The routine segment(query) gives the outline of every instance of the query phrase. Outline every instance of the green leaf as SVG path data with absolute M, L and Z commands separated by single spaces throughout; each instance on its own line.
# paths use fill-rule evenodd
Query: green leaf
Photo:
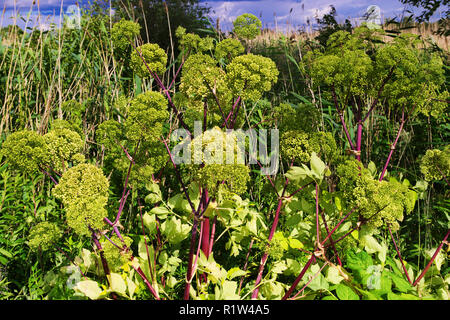
M 343 284 L 338 284 L 338 285 L 336 288 L 336 293 L 339 299 L 342 300 L 359 300 L 359 296 L 349 287 Z
M 240 298 L 239 295 L 236 294 L 237 288 L 237 282 L 233 281 L 225 280 L 222 285 L 222 294 L 221 298 L 225 300 L 237 300 Z
M 149 213 L 155 214 L 159 216 L 161 216 L 161 218 L 165 218 L 170 212 L 166 207 L 162 206 L 157 206 L 159 207 L 155 207 L 149 211 L 151 212 Z
M 89 298 L 93 300 L 98 299 L 100 296 L 102 292 L 97 282 L 92 280 L 84 280 L 79 282 L 78 282 L 75 288 L 75 290 L 80 292 L 82 293 Z
M 0 254 L 1 254 L 7 258 L 11 259 L 13 256 L 11 253 L 1 248 L 0 249 Z
M 297 181 L 295 182 L 301 181 L 305 179 L 311 175 L 311 172 L 302 167 L 292 166 L 287 172 L 285 175 L 290 181 Z
M 399 276 L 395 274 L 391 274 L 391 278 L 394 283 L 394 284 L 398 291 L 405 293 L 412 289 L 412 288 L 409 282 L 400 276 Z
M 297 239 L 292 238 L 288 238 L 289 242 L 289 246 L 294 249 L 302 249 L 304 246 L 302 242 Z
M 331 283 L 334 284 L 338 284 L 344 279 L 340 274 L 338 268 L 334 266 L 329 266 L 327 270 L 326 276 L 326 280 Z
M 315 152 L 313 152 L 311 156 L 311 158 L 310 163 L 312 172 L 318 177 L 316 178 L 322 179 L 325 171 L 326 166 L 324 162 L 318 157 L 317 156 Z
M 227 279 L 231 280 L 236 277 L 244 276 L 247 272 L 237 267 L 231 268 L 233 269 L 228 270 L 227 275 Z
M 114 291 L 123 295 L 125 295 L 125 294 L 127 287 L 127 286 L 124 280 L 121 276 L 121 275 L 116 273 L 112 273 L 110 274 L 111 284 L 111 289 Z

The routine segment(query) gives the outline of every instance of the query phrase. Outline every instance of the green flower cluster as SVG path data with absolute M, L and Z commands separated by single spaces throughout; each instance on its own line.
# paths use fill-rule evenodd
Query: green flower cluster
M 79 134 L 81 138 L 83 136 L 83 132 L 81 128 L 78 124 L 79 123 L 70 122 L 66 120 L 60 119 L 54 119 L 51 123 L 51 130 L 66 129 L 73 131 Z
M 420 169 L 425 178 L 426 181 L 441 180 L 445 177 L 450 177 L 450 145 L 447 145 L 443 150 L 435 149 L 427 150 L 425 154 L 420 161 Z
M 227 38 L 219 42 L 216 47 L 215 52 L 215 56 L 217 60 L 219 60 L 223 59 L 227 63 L 232 61 L 232 59 L 244 53 L 245 50 L 244 47 L 239 40 L 231 38 Z
M 123 175 L 127 174 L 128 168 L 130 163 L 128 158 L 124 156 L 124 152 L 122 147 L 129 143 L 128 153 L 133 157 L 134 163 L 130 175 L 130 184 L 144 184 L 151 180 L 153 174 L 162 168 L 167 161 L 168 156 L 163 144 L 157 139 L 162 135 L 163 126 L 169 118 L 169 114 L 167 110 L 167 100 L 158 92 L 151 91 L 143 93 L 132 99 L 127 109 L 127 117 L 124 123 L 120 123 L 114 120 L 108 120 L 100 124 L 96 132 L 96 141 L 106 147 L 107 151 L 105 158 L 106 165 L 110 165 Z
M 293 106 L 287 103 L 282 103 L 273 109 L 273 118 L 278 129 L 283 132 L 290 130 L 301 130 L 305 132 L 312 132 L 317 131 L 319 124 L 319 120 L 321 116 L 318 109 L 313 106 L 309 106 L 305 104 L 300 104 Z
M 62 232 L 56 224 L 49 222 L 45 221 L 39 223 L 32 228 L 29 235 L 27 243 L 32 250 L 38 250 L 39 248 L 43 251 L 47 251 L 48 249 L 52 248 L 53 244 L 60 240 L 62 236 Z
M 333 162 L 337 157 L 338 154 L 337 147 L 334 137 L 330 132 L 307 132 L 300 130 L 289 130 L 281 134 L 280 147 L 282 158 L 289 163 L 293 162 L 294 164 L 307 163 L 310 161 L 312 152 L 320 155 L 328 163 Z
M 208 51 L 213 51 L 215 46 L 214 39 L 208 36 L 202 38 L 198 35 L 193 33 L 186 33 L 186 29 L 180 26 L 175 30 L 175 35 L 179 40 L 180 47 L 184 50 L 189 50 L 193 53 L 200 53 Z
M 194 177 L 194 181 L 207 188 L 210 195 L 217 198 L 219 202 L 223 200 L 231 197 L 235 194 L 243 194 L 247 189 L 247 185 L 250 179 L 249 175 L 250 171 L 247 166 L 238 162 L 239 153 L 238 138 L 234 133 L 229 133 L 223 132 L 219 127 L 215 127 L 205 132 L 191 141 L 191 154 L 193 163 L 203 162 L 203 165 L 191 165 L 191 170 Z M 233 159 L 227 159 L 227 153 L 231 154 Z
M 416 197 L 415 191 L 409 189 L 407 184 L 398 182 L 395 178 L 391 178 L 388 180 L 379 181 L 373 178 L 369 170 L 362 165 L 359 161 L 354 159 L 346 161 L 337 167 L 337 174 L 339 178 L 338 188 L 343 192 L 343 197 L 350 207 L 357 206 L 357 210 L 369 229 L 374 231 L 385 224 L 389 224 L 394 231 L 399 229 L 399 221 L 403 221 L 404 213 L 409 214 L 414 208 Z
M 167 109 L 167 100 L 161 93 L 153 91 L 150 91 L 140 94 L 133 99 L 130 104 L 126 121 L 125 122 L 125 130 L 127 139 L 135 143 L 140 140 L 148 142 L 152 142 L 157 141 L 161 134 L 163 124 L 168 120 L 169 116 Z
M 64 128 L 56 129 L 51 130 L 46 134 L 43 137 L 48 149 L 48 165 L 55 170 L 61 172 L 65 170 L 69 167 L 69 161 L 77 163 L 84 161 L 84 157 L 81 153 L 83 149 L 84 143 L 80 136 L 77 132 Z
M 112 272 L 118 272 L 122 266 L 126 263 L 130 261 L 132 254 L 131 249 L 125 250 L 117 248 L 114 244 L 118 245 L 116 246 L 123 247 L 123 243 L 115 233 L 111 238 L 114 243 L 112 243 L 106 239 L 102 240 L 101 243 L 103 249 L 104 255 L 109 267 Z M 128 249 L 133 241 L 130 237 L 124 236 L 123 235 L 123 239 Z
M 48 156 L 48 148 L 44 138 L 36 132 L 29 130 L 23 130 L 21 131 L 17 131 L 8 135 L 2 146 L 1 153 L 6 159 L 11 168 L 12 169 L 31 174 L 39 171 L 41 165 L 47 162 Z
M 260 99 L 263 93 L 269 91 L 274 83 L 277 83 L 279 72 L 274 61 L 269 58 L 258 55 L 251 54 L 247 54 L 236 57 L 232 61 L 227 67 L 227 79 L 230 88 L 234 94 L 241 96 L 242 99 L 252 101 L 256 101 Z
M 114 24 L 111 30 L 111 37 L 114 47 L 119 50 L 122 51 L 126 50 L 134 40 L 138 36 L 140 32 L 140 25 L 132 21 L 121 19 L 120 21 Z
M 239 37 L 247 40 L 251 40 L 256 38 L 261 32 L 262 24 L 260 20 L 256 16 L 252 14 L 247 13 L 239 16 L 233 21 L 233 32 Z
M 212 57 L 199 53 L 189 56 L 183 67 L 180 88 L 180 93 L 185 97 L 184 101 L 177 101 L 183 103 L 183 108 L 187 114 L 186 117 L 189 122 L 203 119 L 204 104 L 207 103 L 208 111 L 208 124 L 214 125 L 218 125 L 222 118 L 215 96 L 216 95 L 223 113 L 227 114 L 230 110 L 232 105 L 231 101 L 232 97 L 231 91 L 226 80 L 226 74 L 224 70 L 217 66 L 217 62 Z
M 167 59 L 167 55 L 165 51 L 160 48 L 158 44 L 148 43 L 137 47 L 137 53 L 135 49 L 131 54 L 131 58 L 130 65 L 135 73 L 142 78 L 146 78 L 152 76 L 148 68 L 154 73 L 158 74 L 162 74 L 166 69 Z
M 109 184 L 101 169 L 91 164 L 80 164 L 71 168 L 64 173 L 61 178 L 58 185 L 53 188 L 53 195 L 57 198 L 61 200 L 65 208 L 68 225 L 79 235 L 90 235 L 89 227 L 95 230 L 100 229 L 103 225 L 103 219 L 107 216 L 107 212 L 105 208 L 108 200 Z

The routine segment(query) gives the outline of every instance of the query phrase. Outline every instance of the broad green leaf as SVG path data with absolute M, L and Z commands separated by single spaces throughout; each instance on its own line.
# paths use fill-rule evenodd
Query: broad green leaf
M 156 215 L 154 214 L 144 213 L 143 217 L 142 217 L 144 225 L 148 230 L 150 234 L 151 235 L 156 233 Z
M 12 258 L 13 256 L 11 253 L 1 248 L 0 249 L 0 254 L 1 254 L 6 257 L 8 258 Z
M 305 179 L 312 174 L 311 173 L 311 172 L 302 167 L 292 166 L 287 172 L 285 175 L 290 181 L 295 181 L 295 182 L 304 180 Z
M 155 207 L 152 209 L 150 211 L 151 214 L 155 214 L 159 216 L 161 216 L 161 218 L 165 218 L 170 212 L 166 207 L 162 206 L 157 206 L 159 207 Z
M 338 284 L 344 279 L 340 274 L 338 268 L 334 266 L 329 266 L 326 273 L 326 280 L 331 283 L 334 284 Z
M 89 269 L 93 261 L 92 260 L 92 255 L 90 251 L 86 249 L 83 248 L 81 252 L 81 257 L 83 261 L 83 265 L 87 268 Z
M 239 295 L 236 294 L 237 288 L 237 282 L 233 281 L 225 280 L 222 285 L 222 296 L 221 298 L 225 300 L 238 300 L 240 299 Z
M 400 276 L 399 276 L 395 274 L 391 274 L 391 278 L 394 283 L 394 284 L 398 291 L 405 293 L 412 289 L 412 288 L 409 282 Z
M 75 290 L 80 292 L 82 293 L 89 298 L 93 300 L 98 299 L 102 292 L 97 282 L 92 280 L 84 280 L 79 282 L 78 283 L 75 288 Z
M 302 242 L 297 239 L 291 238 L 287 239 L 289 240 L 289 246 L 294 249 L 302 249 L 304 246 Z
M 436 267 L 440 272 L 442 264 L 444 263 L 446 259 L 443 253 L 443 250 L 440 250 L 435 259 L 433 263 L 434 263 Z M 426 251 L 426 255 L 428 259 L 431 259 L 435 252 L 436 252 L 436 248 L 432 248 L 432 249 Z
M 228 270 L 227 275 L 227 279 L 231 280 L 236 277 L 244 276 L 247 272 L 237 267 L 231 268 L 233 269 Z
M 318 157 L 317 156 L 315 152 L 313 152 L 311 156 L 310 165 L 311 163 L 311 168 L 312 172 L 316 175 L 317 178 L 322 179 L 323 177 L 326 166 L 324 162 Z
M 314 265 L 313 264 L 305 275 L 307 276 L 306 281 L 307 281 L 311 279 L 313 280 L 309 283 L 308 288 L 315 291 L 318 290 L 327 290 L 329 289 L 329 285 L 322 273 L 318 273 L 321 267 L 317 264 Z
M 124 280 L 119 273 L 112 273 L 110 274 L 111 284 L 111 289 L 116 292 L 121 294 L 125 295 L 125 294 L 127 287 L 127 286 Z
M 359 296 L 349 287 L 343 284 L 338 284 L 336 288 L 336 293 L 339 299 L 342 300 L 359 300 Z
M 129 293 L 130 298 L 133 298 L 133 296 L 136 290 L 137 286 L 131 279 L 127 277 L 126 280 L 128 291 L 128 295 Z

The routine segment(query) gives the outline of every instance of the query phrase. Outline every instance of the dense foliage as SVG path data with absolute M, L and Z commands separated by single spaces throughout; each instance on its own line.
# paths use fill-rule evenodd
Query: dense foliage
M 0 298 L 11 299 L 287 299 L 348 300 L 449 299 L 450 267 L 447 260 L 450 219 L 449 185 L 450 159 L 448 140 L 448 53 L 430 48 L 424 40 L 412 34 L 401 34 L 387 41 L 383 29 L 339 27 L 328 29 L 315 41 L 300 40 L 294 45 L 299 58 L 294 58 L 286 44 L 282 64 L 278 56 L 260 52 L 256 42 L 263 23 L 250 13 L 236 18 L 233 31 L 225 40 L 214 29 L 204 37 L 180 26 L 173 31 L 180 54 L 177 59 L 163 43 L 142 37 L 142 25 L 123 17 L 111 23 L 101 14 L 83 16 L 81 31 L 68 28 L 46 32 L 7 33 L 9 42 L 20 36 L 26 45 L 10 45 L 8 41 L 0 45 L 0 95 L 5 102 L 2 108 L 0 166 Z M 287 87 L 282 84 L 288 73 L 293 79 Z M 68 40 L 54 44 L 62 32 Z M 64 81 L 52 76 L 55 66 Z M 19 79 L 29 81 L 28 93 Z M 252 129 L 259 132 L 252 145 Z

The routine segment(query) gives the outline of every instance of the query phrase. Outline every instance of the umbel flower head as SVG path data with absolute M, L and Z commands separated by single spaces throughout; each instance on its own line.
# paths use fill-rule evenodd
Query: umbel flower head
M 439 180 L 450 177 L 450 145 L 447 145 L 443 150 L 435 149 L 427 150 L 425 154 L 422 158 L 420 162 L 420 169 L 425 178 L 426 181 Z
M 1 153 L 5 157 L 12 170 L 17 170 L 23 173 L 33 173 L 39 170 L 40 166 L 48 160 L 48 149 L 44 139 L 42 136 L 35 132 L 30 130 L 23 130 L 12 133 L 7 137 L 2 146 Z
M 261 21 L 255 16 L 252 14 L 247 13 L 237 17 L 233 23 L 234 29 L 233 27 L 233 32 L 239 37 L 247 40 L 251 40 L 255 38 L 261 33 L 261 29 L 262 25 Z
M 244 53 L 245 50 L 243 46 L 239 40 L 231 38 L 227 38 L 219 42 L 216 47 L 215 52 L 215 56 L 218 60 L 222 59 L 226 62 L 231 62 L 233 58 L 234 58 Z
M 167 109 L 167 101 L 161 93 L 152 91 L 147 91 L 149 92 L 142 93 L 132 100 L 129 107 L 128 114 L 125 124 L 126 137 L 130 140 L 134 142 L 141 140 L 149 142 L 156 141 L 161 135 L 163 124 L 168 120 L 169 116 Z
M 186 29 L 180 25 L 176 30 L 175 35 L 179 40 L 180 46 L 182 50 L 189 50 L 193 53 L 199 53 L 207 51 L 214 51 L 214 39 L 208 36 L 202 38 L 198 35 L 193 33 L 186 33 Z
M 50 249 L 53 245 L 55 243 L 62 237 L 62 233 L 58 226 L 54 223 L 45 221 L 39 223 L 32 228 L 28 237 L 28 242 L 29 247 L 33 250 L 41 249 L 43 251 Z
M 414 208 L 416 197 L 415 191 L 409 189 L 407 183 L 401 183 L 392 177 L 387 180 L 379 181 L 371 176 L 370 171 L 355 159 L 346 161 L 337 167 L 337 174 L 339 178 L 339 183 L 338 185 L 350 207 L 357 206 L 360 215 L 367 225 L 368 229 L 374 231 L 385 224 L 389 224 L 394 231 L 399 229 L 399 222 L 403 220 L 404 213 L 409 214 Z
M 243 100 L 256 101 L 261 98 L 263 93 L 269 91 L 274 83 L 277 83 L 279 72 L 274 61 L 269 58 L 258 55 L 251 54 L 247 54 L 236 57 L 232 61 L 227 67 L 227 79 L 229 86 L 234 94 L 240 96 Z
M 219 202 L 223 199 L 229 198 L 234 194 L 243 194 L 247 189 L 247 185 L 250 179 L 249 175 L 250 171 L 248 167 L 239 161 L 240 154 L 241 150 L 238 144 L 238 136 L 232 132 L 228 133 L 222 131 L 219 127 L 215 127 L 206 131 L 201 135 L 193 139 L 190 146 L 193 163 L 203 163 L 200 165 L 196 164 L 192 165 L 192 171 L 194 176 L 194 180 L 207 189 L 210 195 L 217 198 Z
M 68 225 L 79 235 L 86 235 L 90 234 L 89 227 L 95 230 L 100 229 L 103 225 L 103 219 L 107 216 L 107 212 L 105 208 L 108 200 L 108 193 L 109 183 L 102 170 L 91 164 L 80 164 L 69 169 L 63 174 L 58 184 L 53 188 L 53 195 L 57 198 L 61 200 L 65 208 Z
M 118 272 L 120 269 L 120 267 L 129 261 L 132 255 L 131 249 L 126 251 L 115 246 L 116 245 L 123 249 L 124 244 L 121 241 L 115 233 L 110 239 L 112 240 L 104 239 L 101 242 L 102 248 L 109 267 L 110 267 L 112 272 Z M 130 237 L 124 236 L 123 235 L 123 239 L 128 249 L 133 242 Z
M 139 34 L 140 32 L 140 25 L 132 21 L 121 19 L 120 21 L 114 24 L 111 30 L 111 37 L 113 44 L 115 48 L 122 51 L 128 48 L 130 45 Z
M 131 60 L 130 64 L 133 70 L 138 76 L 142 78 L 146 78 L 151 76 L 151 72 L 158 74 L 162 74 L 166 69 L 167 59 L 167 55 L 165 51 L 160 48 L 158 44 L 148 43 L 137 47 L 137 52 L 135 49 L 131 54 Z
M 59 129 L 53 129 L 43 136 L 48 149 L 48 163 L 50 167 L 57 171 L 62 171 L 68 168 L 69 166 L 68 162 L 77 162 L 85 157 L 81 153 L 84 145 L 83 141 L 78 133 L 69 129 L 63 128 Z

